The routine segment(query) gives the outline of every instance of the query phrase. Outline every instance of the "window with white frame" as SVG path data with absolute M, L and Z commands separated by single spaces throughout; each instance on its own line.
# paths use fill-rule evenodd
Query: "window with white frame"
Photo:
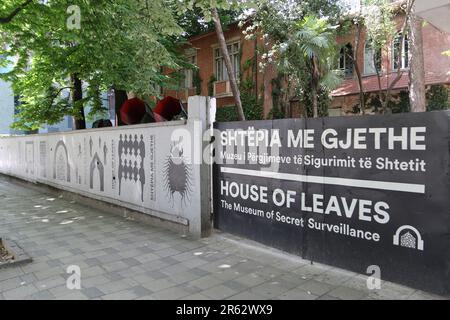
M 194 88 L 194 76 L 195 70 L 191 68 L 186 68 L 184 71 L 181 86 L 183 88 L 189 89 Z M 187 62 L 195 66 L 197 63 L 197 59 L 196 55 L 192 55 L 188 57 L 187 58 Z
M 393 52 L 392 56 L 393 62 L 393 70 L 398 70 L 399 66 L 399 61 L 400 59 L 400 68 L 403 69 L 407 69 L 409 66 L 409 42 L 407 34 L 403 37 L 402 33 L 398 33 L 394 40 L 393 45 Z M 400 49 L 401 47 L 401 58 L 399 59 Z
M 364 74 L 373 74 L 377 73 L 377 70 L 381 72 L 381 50 L 374 50 L 370 42 L 366 42 L 365 44 L 364 53 Z
M 222 53 L 220 48 L 215 48 L 214 51 L 215 74 L 217 81 L 229 81 L 228 73 L 226 68 L 225 61 L 223 58 Z M 230 56 L 231 63 L 233 68 L 233 72 L 238 79 L 240 71 L 240 42 L 235 42 L 233 43 L 227 44 L 227 48 Z
M 342 47 L 341 47 L 338 64 L 339 69 L 340 69 L 345 72 L 344 73 L 346 78 L 348 78 L 353 76 L 353 49 L 352 45 L 349 43 Z

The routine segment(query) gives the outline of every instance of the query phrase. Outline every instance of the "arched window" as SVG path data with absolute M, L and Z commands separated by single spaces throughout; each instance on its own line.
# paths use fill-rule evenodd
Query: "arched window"
M 342 47 L 341 47 L 339 59 L 339 69 L 343 70 L 345 75 L 345 77 L 351 77 L 353 74 L 353 49 L 352 45 L 349 43 Z
M 376 50 L 374 50 L 370 42 L 366 42 L 365 44 L 364 53 L 364 74 L 373 74 L 377 73 L 377 69 L 380 73 L 381 69 L 381 51 L 380 49 Z
M 405 69 L 409 67 L 409 40 L 407 34 L 403 37 L 402 33 L 398 33 L 394 40 L 393 45 L 393 52 L 392 56 L 393 62 L 392 61 L 393 69 L 394 70 L 398 70 L 399 66 L 399 61 L 400 63 L 400 67 L 401 69 Z M 400 49 L 401 47 L 401 56 L 399 60 Z

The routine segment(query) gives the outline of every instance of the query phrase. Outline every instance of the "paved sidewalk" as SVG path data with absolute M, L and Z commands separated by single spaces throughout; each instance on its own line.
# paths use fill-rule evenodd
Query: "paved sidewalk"
M 58 197 L 57 193 L 49 195 L 15 184 L 0 174 L 0 236 L 17 241 L 33 258 L 34 262 L 22 266 L 0 269 L 0 300 L 7 299 L 443 299 L 438 296 L 384 281 L 381 290 L 367 290 L 365 276 L 319 264 L 312 265 L 307 261 L 230 235 L 217 233 L 206 239 L 196 240 L 168 231 L 135 222 L 70 201 Z M 66 281 L 69 276 L 66 272 L 68 265 L 78 265 L 81 269 L 81 290 L 69 290 L 66 286 Z

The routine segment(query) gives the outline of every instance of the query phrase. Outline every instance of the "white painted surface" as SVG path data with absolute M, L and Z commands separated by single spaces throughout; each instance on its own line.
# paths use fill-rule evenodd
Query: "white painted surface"
M 10 126 L 12 123 L 14 115 L 14 95 L 10 84 L 0 79 L 0 134 L 10 134 L 11 132 Z
M 450 0 L 415 0 L 415 8 L 417 15 L 423 18 L 445 32 L 450 33 Z
M 150 124 L 112 128 L 91 129 L 61 133 L 45 134 L 0 138 L 0 172 L 28 180 L 42 183 L 73 192 L 140 211 L 160 218 L 189 226 L 189 232 L 199 237 L 201 233 L 201 212 L 200 175 L 201 165 L 191 163 L 186 158 L 190 153 L 193 158 L 201 159 L 202 148 L 193 148 L 196 143 L 201 143 L 203 126 L 198 113 L 206 107 L 190 106 L 191 118 L 187 121 L 176 121 L 159 124 Z M 183 192 L 183 182 L 187 190 Z M 187 179 L 182 178 L 184 174 L 188 175 Z M 180 158 L 180 150 L 183 154 Z M 181 162 L 173 163 L 181 159 Z

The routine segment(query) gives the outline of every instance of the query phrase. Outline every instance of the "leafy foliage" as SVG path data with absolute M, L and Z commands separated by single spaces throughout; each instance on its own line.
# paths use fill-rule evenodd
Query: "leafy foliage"
M 221 18 L 225 17 L 225 23 L 227 20 L 227 14 L 231 17 L 235 16 L 235 13 L 246 8 L 253 6 L 253 2 L 249 0 L 184 0 L 174 1 L 179 14 L 187 14 L 185 19 L 181 23 L 182 26 L 197 25 L 198 31 L 204 30 L 204 28 L 213 25 L 209 23 L 212 21 L 211 9 L 214 8 L 218 10 L 218 12 L 222 12 Z M 199 25 L 192 21 L 200 15 L 202 18 Z
M 69 3 L 79 7 L 81 15 L 80 28 L 69 28 L 68 21 L 70 16 L 67 12 L 68 3 L 64 0 L 50 0 L 43 2 L 35 2 L 9 23 L 0 25 L 0 42 L 6 46 L 0 49 L 0 61 L 13 57 L 18 59 L 12 71 L 1 75 L 5 79 L 11 81 L 15 92 L 20 95 L 22 104 L 15 128 L 37 128 L 44 123 L 52 124 L 61 120 L 64 115 L 79 115 L 79 110 L 89 105 L 93 114 L 104 112 L 100 102 L 99 94 L 112 86 L 141 95 L 158 94 L 156 87 L 172 80 L 162 73 L 161 67 L 175 68 L 184 62 L 177 56 L 176 40 L 183 30 L 178 26 L 171 8 L 165 0 L 114 0 L 96 1 L 74 0 Z M 71 79 L 74 75 L 83 81 L 84 97 L 75 104 L 68 101 L 69 93 L 74 87 Z
M 271 113 L 272 117 L 278 117 L 280 112 L 285 112 L 285 117 L 289 116 L 289 101 L 292 96 L 303 97 L 309 94 L 315 96 L 314 91 L 328 92 L 340 83 L 341 76 L 340 72 L 334 70 L 334 63 L 337 53 L 337 49 L 335 44 L 336 28 L 332 24 L 338 20 L 339 7 L 335 1 L 277 1 L 266 0 L 258 2 L 258 8 L 251 17 L 252 23 L 244 32 L 249 40 L 260 36 L 264 41 L 263 47 L 259 48 L 262 60 L 259 66 L 263 71 L 270 64 L 274 64 L 281 77 L 275 84 L 274 101 L 274 108 L 278 111 Z
M 428 90 L 426 95 L 427 97 L 427 111 L 444 110 L 448 109 L 450 106 L 449 99 L 450 93 L 448 88 L 442 85 L 432 85 L 430 89 Z
M 407 90 L 401 90 L 398 94 L 394 95 L 392 99 L 388 102 L 388 107 L 391 113 L 403 113 L 410 112 L 410 107 L 409 94 Z M 378 94 L 374 93 L 366 93 L 364 97 L 366 104 L 367 110 L 371 113 L 381 113 L 382 109 L 383 109 L 383 105 Z M 359 107 L 361 106 L 358 104 L 353 107 L 353 114 L 359 114 L 360 112 Z
M 321 117 L 325 117 L 329 115 L 328 109 L 331 102 L 331 97 L 329 92 L 326 88 L 322 87 L 321 87 L 318 92 L 317 96 L 318 100 L 318 116 Z M 303 106 L 306 106 L 306 110 L 308 118 L 309 117 L 313 117 L 312 98 L 313 97 L 309 94 L 303 96 L 300 100 Z
M 241 93 L 241 97 L 244 113 L 246 120 L 261 120 L 263 117 L 263 107 L 262 102 L 255 91 L 256 85 L 253 76 L 253 72 L 256 67 L 256 57 L 252 57 L 243 63 L 243 69 L 240 75 L 239 88 Z M 225 106 L 218 108 L 216 116 L 217 121 L 237 121 L 238 117 L 235 110 L 235 106 Z
M 213 21 L 205 21 L 201 7 L 194 6 L 192 10 L 182 10 L 177 16 L 177 20 L 180 27 L 184 30 L 183 37 L 187 39 L 194 36 L 213 31 L 215 27 Z M 228 9 L 229 10 L 219 10 L 218 12 L 224 28 L 228 25 L 238 20 L 238 17 L 241 11 Z
M 365 0 L 363 8 L 361 12 L 361 18 L 363 19 L 366 30 L 367 38 L 374 50 L 386 50 L 389 46 L 390 43 L 395 36 L 397 32 L 396 24 L 394 18 L 395 13 L 391 1 L 387 0 Z
M 217 122 L 221 122 L 238 121 L 238 118 L 235 110 L 235 106 L 234 105 L 230 105 L 228 106 L 224 106 L 217 108 L 216 116 L 216 120 Z

